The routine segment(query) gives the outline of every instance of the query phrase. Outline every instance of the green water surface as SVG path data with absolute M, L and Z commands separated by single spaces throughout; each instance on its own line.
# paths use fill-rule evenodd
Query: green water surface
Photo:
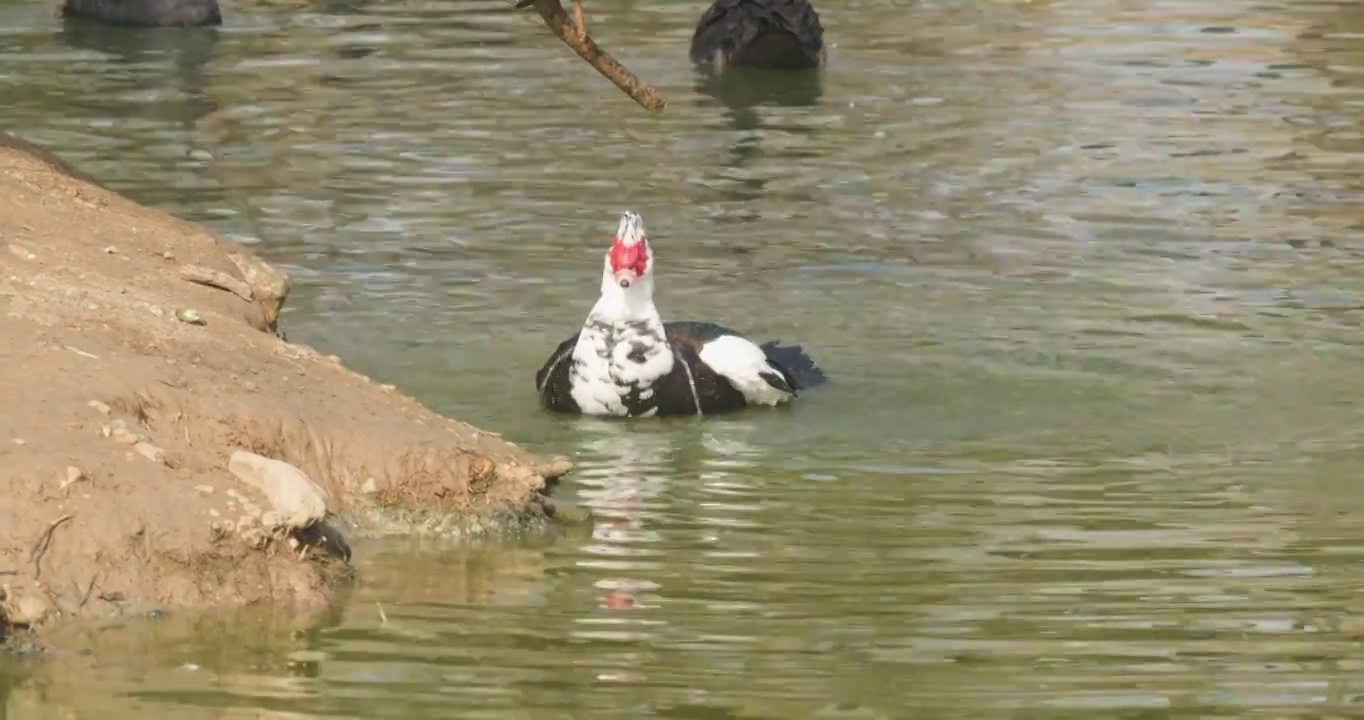
M 1364 696 L 1364 520 L 1361 308 L 1364 304 L 1364 11 L 1358 3 L 1303 0 L 818 0 L 832 49 L 821 87 L 768 76 L 760 96 L 706 86 L 686 63 L 686 45 L 704 2 L 587 0 L 595 38 L 671 101 L 662 117 L 648 117 L 526 15 L 497 0 L 227 0 L 221 30 L 130 31 L 61 24 L 41 0 L 0 0 L 0 122 L 140 201 L 176 212 L 257 247 L 296 279 L 283 322 L 293 340 L 309 343 L 445 412 L 580 466 L 559 489 L 599 515 L 595 529 L 516 544 L 452 546 L 425 541 L 357 544 L 360 586 L 330 614 L 306 618 L 221 613 L 58 632 L 48 658 L 5 662 L 0 715 L 9 718 L 842 718 L 1347 717 Z M 711 320 L 805 345 L 834 379 L 789 411 L 635 424 L 554 417 L 536 408 L 532 374 L 590 308 L 618 211 L 643 212 L 657 256 L 658 301 L 665 318 Z

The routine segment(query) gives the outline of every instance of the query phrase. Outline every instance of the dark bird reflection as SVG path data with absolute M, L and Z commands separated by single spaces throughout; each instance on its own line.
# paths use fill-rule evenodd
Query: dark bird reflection
M 726 109 L 725 117 L 736 138 L 730 147 L 729 158 L 724 167 L 728 170 L 745 171 L 758 166 L 766 155 L 762 146 L 763 136 L 759 131 L 766 128 L 761 111 L 765 107 L 794 108 L 819 106 L 822 96 L 823 70 L 802 70 L 798 71 L 734 67 L 718 71 L 706 65 L 696 68 L 694 88 L 698 94 L 713 99 Z M 750 202 L 763 196 L 768 179 L 748 172 L 723 173 L 724 184 L 720 192 L 726 201 Z M 787 132 L 807 133 L 814 132 L 807 127 L 787 125 L 777 129 Z M 732 219 L 749 222 L 757 217 L 752 212 Z
M 695 72 L 695 88 L 698 93 L 712 98 L 733 111 L 746 110 L 765 105 L 780 107 L 807 107 L 817 105 L 822 97 L 823 72 L 817 69 L 796 71 L 759 68 L 732 67 L 722 70 L 715 70 L 708 66 L 699 66 Z
M 112 63 L 132 65 L 153 63 L 168 59 L 173 69 L 170 78 L 160 72 L 132 74 L 139 89 L 173 88 L 179 95 L 166 94 L 153 105 L 92 97 L 85 100 L 95 106 L 110 105 L 104 108 L 117 117 L 153 117 L 170 120 L 185 128 L 192 127 L 196 121 L 215 111 L 218 105 L 207 93 L 206 69 L 219 38 L 218 27 L 159 28 L 135 28 L 111 27 L 84 18 L 65 18 L 55 36 L 59 42 L 73 49 L 97 52 L 109 58 Z

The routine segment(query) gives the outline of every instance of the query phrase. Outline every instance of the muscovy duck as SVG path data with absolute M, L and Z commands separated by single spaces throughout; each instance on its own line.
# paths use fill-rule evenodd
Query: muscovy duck
M 141 27 L 175 27 L 214 26 L 223 24 L 217 0 L 59 0 L 58 7 L 60 16 L 92 19 L 111 25 Z
M 655 260 L 640 214 L 625 211 L 604 262 L 600 296 L 580 330 L 559 345 L 535 375 L 540 404 L 553 411 L 590 415 L 637 417 L 660 415 L 706 415 L 736 410 L 751 405 L 779 406 L 793 400 L 800 390 L 826 382 L 826 376 L 800 346 L 780 346 L 775 340 L 760 346 L 727 327 L 711 323 L 689 321 L 663 322 L 653 302 Z
M 693 63 L 721 68 L 738 66 L 788 69 L 812 68 L 824 65 L 826 58 L 823 30 L 818 14 L 808 0 L 716 0 L 699 20 L 691 42 L 690 56 Z

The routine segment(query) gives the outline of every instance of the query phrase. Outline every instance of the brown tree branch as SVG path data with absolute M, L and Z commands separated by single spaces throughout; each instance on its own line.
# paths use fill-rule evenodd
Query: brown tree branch
M 571 18 L 558 0 L 521 0 L 516 4 L 517 8 L 534 7 L 549 29 L 561 40 L 598 71 L 648 111 L 658 113 L 664 109 L 666 102 L 654 88 L 641 82 L 637 77 L 596 44 L 587 33 L 581 0 L 573 0 L 573 14 Z
M 586 37 L 587 30 L 582 5 L 582 0 L 573 0 L 573 18 L 575 26 L 580 33 L 582 37 Z

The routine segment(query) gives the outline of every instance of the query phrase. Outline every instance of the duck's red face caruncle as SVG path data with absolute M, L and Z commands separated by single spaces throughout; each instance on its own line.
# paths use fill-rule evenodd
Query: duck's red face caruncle
M 610 251 L 609 256 L 612 271 L 621 287 L 628 288 L 642 276 L 647 271 L 649 263 L 649 252 L 647 244 L 643 239 L 634 245 L 625 245 L 617 238 Z
M 621 222 L 608 255 L 611 270 L 618 284 L 623 288 L 628 288 L 636 282 L 649 270 L 651 255 L 640 216 L 628 211 L 622 215 Z

